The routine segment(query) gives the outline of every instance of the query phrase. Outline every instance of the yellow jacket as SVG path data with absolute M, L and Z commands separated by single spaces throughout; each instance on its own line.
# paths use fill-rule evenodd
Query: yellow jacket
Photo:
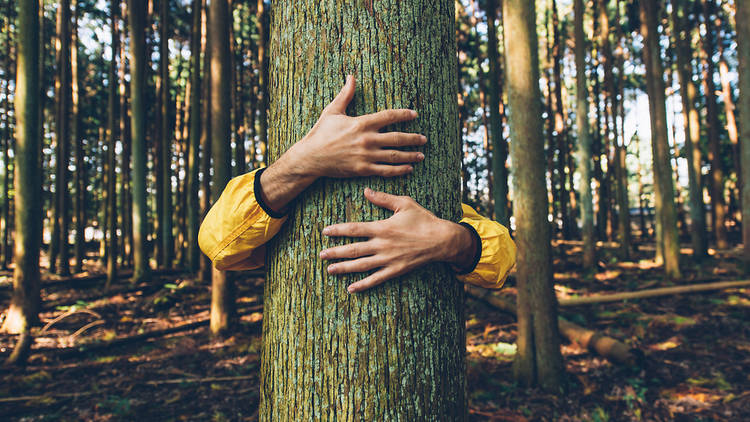
M 287 217 L 279 215 L 272 216 L 264 209 L 256 198 L 255 192 L 259 190 L 259 176 L 261 168 L 252 172 L 233 178 L 227 185 L 219 199 L 210 209 L 201 225 L 199 233 L 199 246 L 219 270 L 247 270 L 262 267 L 265 262 L 266 242 L 276 235 Z M 456 275 L 459 280 L 487 288 L 501 288 L 515 262 L 516 247 L 506 228 L 498 223 L 480 216 L 475 210 L 466 204 L 462 204 L 463 216 L 460 223 L 470 228 L 481 241 L 475 260 L 475 265 L 469 273 Z

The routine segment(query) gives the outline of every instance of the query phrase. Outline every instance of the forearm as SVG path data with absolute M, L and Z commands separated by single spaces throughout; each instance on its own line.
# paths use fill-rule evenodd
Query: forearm
M 307 169 L 303 161 L 304 157 L 299 157 L 295 150 L 295 145 L 275 162 L 266 169 L 260 176 L 260 196 L 265 204 L 277 213 L 283 214 L 290 203 L 311 184 L 315 181 L 317 177 L 311 174 Z

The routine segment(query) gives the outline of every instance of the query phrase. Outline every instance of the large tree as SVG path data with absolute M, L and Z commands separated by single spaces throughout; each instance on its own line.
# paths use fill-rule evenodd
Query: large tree
M 304 136 L 339 89 L 347 73 L 356 74 L 360 87 L 348 112 L 359 115 L 389 108 L 411 107 L 419 112 L 419 119 L 398 129 L 427 135 L 426 158 L 409 177 L 394 179 L 373 178 L 352 180 L 322 179 L 311 186 L 292 206 L 287 223 L 268 247 L 268 278 L 265 285 L 260 420 L 362 419 L 367 420 L 462 420 L 466 418 L 463 289 L 444 264 L 432 264 L 363 293 L 348 295 L 345 287 L 363 275 L 329 276 L 317 255 L 327 242 L 321 234 L 322 227 L 337 222 L 382 219 L 389 213 L 365 201 L 362 192 L 365 187 L 411 196 L 439 217 L 456 221 L 460 216 L 460 148 L 457 105 L 457 69 L 453 1 L 406 0 L 387 4 L 373 2 L 342 6 L 310 0 L 275 3 L 271 27 L 269 137 L 271 162 Z
M 656 256 L 663 261 L 667 275 L 673 279 L 680 278 L 679 255 L 680 249 L 677 225 L 677 212 L 675 204 L 674 182 L 672 177 L 671 156 L 668 140 L 665 95 L 665 86 L 658 29 L 659 6 L 656 2 L 640 1 L 641 32 L 644 42 L 643 56 L 646 67 L 646 77 L 650 111 L 655 201 L 657 224 L 657 240 L 661 245 L 661 257 Z
M 232 85 L 231 80 L 230 47 L 229 31 L 231 23 L 228 0 L 211 0 L 209 9 L 208 32 L 211 48 L 209 50 L 211 63 L 210 84 L 211 93 L 210 104 L 211 149 L 213 160 L 213 175 L 211 189 L 211 197 L 212 203 L 216 202 L 231 177 L 231 123 L 230 118 Z M 210 328 L 213 335 L 223 334 L 228 330 L 234 314 L 234 302 L 233 281 L 227 277 L 226 272 L 214 269 L 212 279 L 212 291 Z
M 548 390 L 556 390 L 562 385 L 564 368 L 560 348 L 556 303 L 552 283 L 550 229 L 547 212 L 547 192 L 545 184 L 544 142 L 542 133 L 541 102 L 534 1 L 522 0 L 504 0 L 503 5 L 503 20 L 506 68 L 513 70 L 506 73 L 506 85 L 509 98 L 511 143 L 514 189 L 513 212 L 516 224 L 518 303 L 518 350 L 514 369 L 518 380 L 527 385 L 539 385 Z
M 2 331 L 12 333 L 20 333 L 28 330 L 32 324 L 37 323 L 40 304 L 40 281 L 39 258 L 41 240 L 42 218 L 40 150 L 41 144 L 38 127 L 40 122 L 38 102 L 39 98 L 39 5 L 37 1 L 22 1 L 18 6 L 17 63 L 15 101 L 16 119 L 16 146 L 14 187 L 15 191 L 15 222 L 13 292 L 9 310 L 2 327 Z
M 130 59 L 131 75 L 130 90 L 131 120 L 132 152 L 132 171 L 131 188 L 133 199 L 132 213 L 133 239 L 133 258 L 134 264 L 133 281 L 138 282 L 144 280 L 149 277 L 150 270 L 148 262 L 146 243 L 147 238 L 146 167 L 146 138 L 145 69 L 146 65 L 145 24 L 146 0 L 128 0 L 128 6 L 130 34 Z
M 575 45 L 576 83 L 576 118 L 578 145 L 577 150 L 577 169 L 580 179 L 580 195 L 579 202 L 582 226 L 583 248 L 583 267 L 588 270 L 593 270 L 596 264 L 594 222 L 593 207 L 593 198 L 591 186 L 591 159 L 592 154 L 589 124 L 589 105 L 586 72 L 586 40 L 584 35 L 583 20 L 584 9 L 582 0 L 574 0 L 575 15 L 574 29 Z

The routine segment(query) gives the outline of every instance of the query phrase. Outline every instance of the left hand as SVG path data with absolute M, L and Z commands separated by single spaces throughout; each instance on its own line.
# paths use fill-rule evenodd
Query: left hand
M 320 252 L 320 258 L 325 260 L 340 259 L 345 260 L 328 266 L 328 274 L 339 274 L 363 272 L 378 268 L 376 272 L 348 286 L 347 290 L 351 293 L 362 291 L 409 272 L 427 263 L 443 261 L 463 268 L 472 259 L 476 246 L 473 237 L 468 228 L 437 217 L 408 196 L 397 196 L 373 191 L 368 188 L 364 192 L 366 198 L 375 205 L 392 210 L 394 214 L 388 219 L 371 222 L 348 223 L 336 224 L 324 228 L 322 235 L 334 237 L 366 237 L 368 240 L 330 248 Z

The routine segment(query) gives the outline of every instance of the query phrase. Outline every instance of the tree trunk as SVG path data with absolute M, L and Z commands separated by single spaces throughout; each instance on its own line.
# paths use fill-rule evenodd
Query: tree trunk
M 373 420 L 465 420 L 467 416 L 465 388 L 465 336 L 462 287 L 443 264 L 432 264 L 363 293 L 348 295 L 345 287 L 363 275 L 329 276 L 317 256 L 320 249 L 340 242 L 321 237 L 320 231 L 327 225 L 347 221 L 367 221 L 386 218 L 390 213 L 367 202 L 361 193 L 366 186 L 394 194 L 409 195 L 439 217 L 455 221 L 460 218 L 460 144 L 457 103 L 457 68 L 453 1 L 406 0 L 385 6 L 377 2 L 347 7 L 321 7 L 318 1 L 275 2 L 270 43 L 271 82 L 270 128 L 271 162 L 304 136 L 343 83 L 346 73 L 356 74 L 359 86 L 349 113 L 357 116 L 389 108 L 412 107 L 421 115 L 414 123 L 398 125 L 393 129 L 426 134 L 426 158 L 409 177 L 394 179 L 322 179 L 302 194 L 289 213 L 289 220 L 268 248 L 268 278 L 265 285 L 260 420 L 354 419 Z
M 511 155 L 514 166 L 514 189 L 513 212 L 516 224 L 518 299 L 518 351 L 514 367 L 514 372 L 519 381 L 527 385 L 538 385 L 549 391 L 558 391 L 562 385 L 564 368 L 561 354 L 557 320 L 556 300 L 552 286 L 550 228 L 547 217 L 546 188 L 544 178 L 539 176 L 544 174 L 543 144 L 536 31 L 534 2 L 525 0 L 504 0 L 503 5 L 503 20 L 505 47 L 506 69 L 514 69 L 505 76 L 509 95 L 511 142 Z
M 133 236 L 132 221 L 132 206 L 131 173 L 130 160 L 132 149 L 131 122 L 129 118 L 128 107 L 129 90 L 130 86 L 125 79 L 126 69 L 126 52 L 122 42 L 119 42 L 120 49 L 119 53 L 120 61 L 119 78 L 120 92 L 120 131 L 122 147 L 121 157 L 122 165 L 122 173 L 120 182 L 122 226 L 122 247 L 119 252 L 123 266 L 130 266 L 132 262 Z M 120 16 L 123 22 L 122 29 L 126 28 L 127 3 L 117 0 L 120 10 Z
M 714 232 L 716 239 L 716 245 L 718 249 L 727 249 L 728 245 L 727 233 L 725 223 L 727 211 L 724 195 L 724 180 L 723 157 L 720 144 L 718 110 L 715 94 L 716 90 L 713 77 L 715 72 L 713 60 L 714 47 L 713 26 L 710 17 L 713 12 L 713 0 L 704 0 L 703 4 L 706 32 L 702 40 L 702 44 L 704 64 L 703 86 L 706 102 L 706 129 L 708 140 L 708 157 L 711 167 L 709 174 L 709 181 Z
M 580 207 L 582 226 L 583 250 L 583 268 L 589 271 L 595 269 L 596 261 L 593 204 L 593 198 L 591 188 L 591 139 L 589 131 L 589 108 L 585 58 L 586 52 L 586 40 L 583 27 L 583 17 L 584 9 L 582 0 L 575 0 L 574 4 L 575 10 L 575 52 L 576 74 L 576 125 L 578 130 L 577 167 L 580 179 Z
M 128 6 L 130 34 L 131 101 L 132 169 L 131 190 L 133 198 L 132 222 L 133 228 L 133 250 L 134 270 L 132 278 L 133 282 L 145 281 L 149 276 L 150 271 L 146 247 L 146 243 L 148 231 L 146 191 L 147 180 L 146 175 L 146 130 L 145 87 L 146 47 L 145 42 L 146 22 L 145 15 L 146 7 L 145 0 L 128 0 Z
M 259 112 L 258 119 L 258 139 L 262 146 L 263 162 L 268 165 L 268 137 L 267 133 L 268 127 L 268 98 L 269 94 L 268 81 L 268 65 L 267 50 L 269 35 L 269 24 L 270 20 L 266 8 L 264 0 L 257 0 L 257 8 L 256 13 L 257 17 L 258 41 L 257 45 L 258 59 L 258 108 Z
M 739 121 L 744 123 L 740 125 L 739 130 L 741 161 L 741 178 L 744 182 L 742 186 L 743 256 L 745 271 L 750 273 L 750 2 L 746 0 L 741 0 L 736 3 L 736 21 L 738 72 L 738 86 L 740 90 L 738 105 Z
M 2 144 L 3 182 L 0 186 L 2 203 L 2 232 L 0 235 L 0 247 L 3 253 L 0 262 L 0 268 L 7 269 L 11 260 L 12 252 L 8 242 L 10 229 L 10 198 L 9 194 L 10 190 L 10 149 L 11 139 L 13 135 L 10 126 L 11 119 L 9 95 L 10 95 L 11 71 L 11 40 L 10 36 L 11 32 L 11 3 L 8 1 L 5 15 L 4 32 L 8 38 L 6 44 L 4 51 L 5 58 L 3 64 L 3 70 L 5 78 L 3 88 L 3 131 L 0 137 Z
M 108 141 L 107 166 L 107 184 L 106 188 L 107 212 L 106 232 L 107 244 L 107 275 L 106 286 L 108 287 L 117 279 L 117 257 L 118 253 L 117 242 L 117 200 L 116 196 L 117 175 L 116 168 L 117 164 L 116 147 L 119 125 L 119 103 L 117 94 L 118 84 L 113 83 L 117 80 L 117 65 L 116 60 L 119 50 L 119 37 L 118 18 L 119 0 L 112 0 L 110 5 L 111 21 L 111 59 L 109 73 Z M 123 161 L 127 161 L 124 156 Z
M 684 126 L 685 130 L 685 145 L 688 164 L 687 168 L 688 172 L 689 205 L 691 225 L 690 229 L 693 257 L 698 263 L 707 257 L 707 234 L 701 177 L 702 162 L 700 144 L 700 125 L 698 111 L 695 105 L 697 89 L 692 78 L 692 52 L 690 48 L 691 31 L 688 29 L 686 4 L 685 0 L 674 0 L 672 14 L 673 31 L 676 43 L 677 72 L 680 85 L 680 94 L 682 101 Z
M 200 105 L 201 85 L 200 65 L 201 49 L 201 19 L 202 7 L 201 0 L 192 0 L 191 56 L 190 61 L 191 92 L 189 117 L 190 123 L 187 159 L 187 203 L 186 207 L 187 215 L 187 239 L 188 243 L 187 266 L 190 272 L 195 273 L 199 267 L 200 252 L 197 239 L 200 222 L 199 217 L 199 181 L 198 177 L 199 163 L 199 155 L 201 124 L 201 109 Z
M 229 41 L 230 19 L 228 0 L 211 0 L 208 27 L 209 31 L 211 70 L 210 75 L 211 99 L 210 103 L 211 139 L 211 147 L 213 162 L 213 174 L 211 190 L 211 202 L 216 203 L 231 176 L 231 124 L 229 111 L 232 107 L 231 98 L 232 85 L 231 80 L 230 45 Z M 214 269 L 212 279 L 211 322 L 210 327 L 212 335 L 221 335 L 227 333 L 234 316 L 233 280 L 227 278 L 226 272 Z
M 677 216 L 674 198 L 674 190 L 670 160 L 670 151 L 667 133 L 665 99 L 665 88 L 657 23 L 659 13 L 657 4 L 650 2 L 644 1 L 640 3 L 641 33 L 644 39 L 644 48 L 643 52 L 647 75 L 647 86 L 651 115 L 652 151 L 655 183 L 654 184 L 656 211 L 656 217 L 661 223 L 661 240 L 657 234 L 657 242 L 661 242 L 662 256 L 667 276 L 674 280 L 680 278 L 679 256 L 680 248 L 677 227 Z
M 201 220 L 209 210 L 211 193 L 210 186 L 211 140 L 210 131 L 211 124 L 210 113 L 211 83 L 204 83 L 203 106 L 201 113 L 203 122 L 200 142 L 202 151 L 200 172 L 203 176 L 202 181 L 201 212 Z M 209 12 L 207 4 L 207 0 L 203 0 L 202 28 L 203 40 L 204 77 L 208 79 L 211 72 L 210 51 L 210 40 L 208 36 L 208 18 Z M 201 282 L 206 283 L 210 282 L 212 278 L 212 265 L 206 254 L 201 254 L 200 271 L 200 278 Z
M 488 85 L 489 115 L 489 134 L 492 147 L 492 174 L 494 178 L 492 186 L 493 191 L 495 220 L 508 227 L 510 214 L 508 208 L 508 171 L 506 166 L 508 150 L 506 142 L 503 138 L 503 131 L 501 117 L 501 81 L 503 77 L 498 56 L 498 43 L 495 22 L 497 11 L 497 5 L 495 0 L 487 0 L 487 19 L 489 72 L 487 76 Z
M 162 184 L 159 188 L 162 192 L 162 213 L 158 217 L 160 221 L 159 225 L 163 260 L 163 266 L 168 269 L 172 267 L 174 258 L 174 243 L 172 229 L 173 216 L 171 167 L 172 155 L 173 131 L 169 112 L 171 104 L 169 67 L 169 54 L 168 43 L 170 34 L 169 21 L 169 0 L 160 0 L 160 42 L 161 106 L 161 134 L 160 138 L 161 148 L 161 178 Z
M 23 1 L 18 4 L 17 47 L 17 61 L 15 101 L 16 121 L 15 175 L 14 179 L 15 199 L 15 220 L 14 255 L 15 267 L 13 277 L 13 295 L 1 331 L 9 333 L 21 333 L 29 330 L 31 325 L 38 323 L 38 314 L 40 306 L 40 281 L 39 258 L 42 228 L 41 178 L 40 155 L 41 141 L 39 137 L 39 111 L 38 102 L 40 89 L 39 70 L 39 5 L 37 1 Z
M 559 185 L 558 196 L 563 239 L 570 239 L 572 231 L 570 227 L 568 208 L 568 197 L 566 169 L 568 151 L 567 136 L 565 125 L 563 96 L 562 91 L 563 87 L 561 65 L 561 61 L 564 45 L 560 38 L 560 25 L 556 1 L 552 0 L 552 15 L 553 37 L 552 57 L 554 85 L 554 93 L 550 93 L 550 97 L 554 95 L 555 108 L 554 125 L 555 143 L 558 149 L 557 160 L 557 169 L 559 181 Z
M 72 89 L 72 137 L 75 143 L 74 155 L 76 172 L 74 176 L 75 192 L 74 212 L 75 216 L 75 244 L 74 272 L 79 273 L 83 271 L 83 262 L 85 251 L 85 234 L 86 222 L 85 201 L 86 197 L 85 192 L 86 170 L 84 164 L 83 135 L 81 131 L 81 121 L 80 110 L 81 96 L 79 72 L 78 47 L 78 27 L 79 7 L 76 3 L 73 20 L 72 35 L 72 45 L 71 49 L 72 55 L 71 65 Z

